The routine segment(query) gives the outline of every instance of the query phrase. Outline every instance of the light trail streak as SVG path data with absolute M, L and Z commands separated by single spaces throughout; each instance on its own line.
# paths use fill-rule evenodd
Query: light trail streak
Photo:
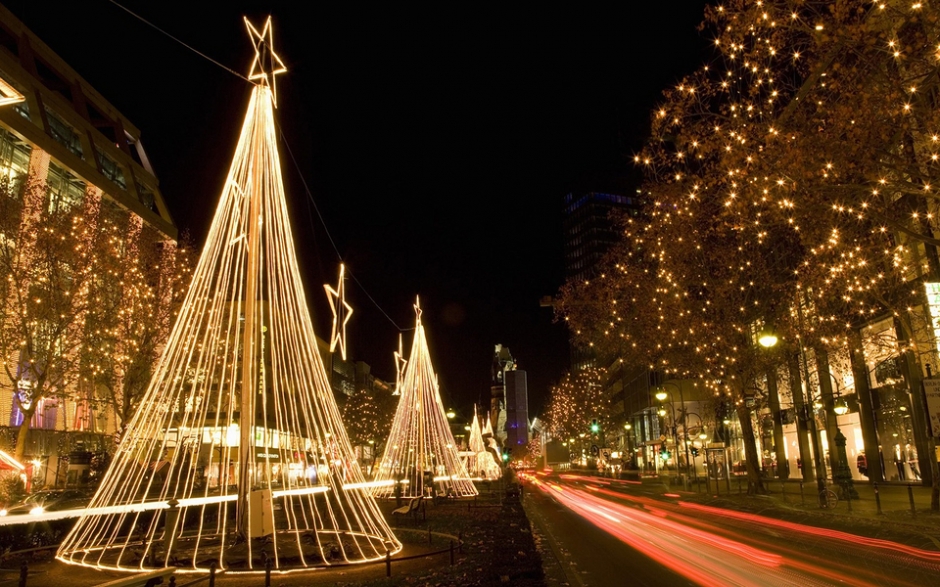
M 800 525 L 755 515 L 683 502 L 666 502 L 626 494 L 595 486 L 582 489 L 567 484 L 563 487 L 534 479 L 533 483 L 556 500 L 591 523 L 659 563 L 697 583 L 705 585 L 818 585 L 849 584 L 854 585 L 917 584 L 912 575 L 894 574 L 887 568 L 858 568 L 871 559 L 873 552 L 904 553 L 904 561 L 896 560 L 899 564 L 916 566 L 926 574 L 939 569 L 940 553 L 928 552 L 887 541 L 860 537 L 845 533 Z M 707 523 L 707 518 L 687 516 L 678 509 L 748 523 L 741 533 Z M 859 554 L 833 560 L 831 553 L 806 544 L 806 535 L 826 539 L 835 550 L 851 548 Z M 564 481 L 579 480 L 594 482 L 594 479 L 569 476 Z M 768 528 L 776 533 L 771 539 L 760 535 Z M 614 497 L 630 504 L 612 502 L 604 496 Z M 795 534 L 781 536 L 780 531 Z

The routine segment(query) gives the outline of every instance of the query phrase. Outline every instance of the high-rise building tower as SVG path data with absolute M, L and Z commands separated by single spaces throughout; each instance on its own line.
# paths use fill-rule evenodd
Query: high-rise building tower
M 638 196 L 627 196 L 597 192 L 589 192 L 582 194 L 569 193 L 565 196 L 563 228 L 565 241 L 564 246 L 566 279 L 584 279 L 616 240 L 616 229 L 610 217 L 612 210 L 622 210 L 635 216 L 640 212 L 640 200 Z
M 511 456 L 513 460 L 523 458 L 529 438 L 528 429 L 528 411 L 526 370 L 511 370 L 504 373 L 505 380 L 506 428 L 506 447 L 512 450 Z
M 636 196 L 627 196 L 597 192 L 578 194 L 570 193 L 565 196 L 563 227 L 564 236 L 565 274 L 567 280 L 584 280 L 590 277 L 593 270 L 617 239 L 617 230 L 611 215 L 616 209 L 635 216 L 640 213 L 640 199 L 638 190 Z M 572 345 L 571 350 L 571 365 L 574 370 L 591 366 L 594 362 L 594 355 Z

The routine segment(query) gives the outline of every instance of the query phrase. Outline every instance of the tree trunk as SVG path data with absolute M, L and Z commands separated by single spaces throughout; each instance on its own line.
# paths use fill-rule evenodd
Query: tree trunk
M 748 495 L 769 493 L 765 486 L 761 473 L 759 456 L 757 452 L 756 440 L 753 425 L 751 418 L 751 410 L 745 405 L 741 404 L 736 409 L 741 428 L 745 451 L 745 458 L 748 482 Z
M 15 453 L 14 457 L 18 462 L 22 463 L 25 454 L 26 444 L 30 427 L 31 421 L 35 408 L 28 410 L 21 410 L 24 419 L 19 428 L 17 438 Z

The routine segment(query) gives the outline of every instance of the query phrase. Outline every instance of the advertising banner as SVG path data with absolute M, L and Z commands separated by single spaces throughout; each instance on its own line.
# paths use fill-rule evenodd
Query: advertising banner
M 940 437 L 940 379 L 924 379 L 923 382 L 928 416 L 929 434 L 935 437 Z

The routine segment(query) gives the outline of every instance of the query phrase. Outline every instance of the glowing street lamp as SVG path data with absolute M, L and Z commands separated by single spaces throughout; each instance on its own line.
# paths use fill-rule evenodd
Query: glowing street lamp
M 769 348 L 773 347 L 778 343 L 778 339 L 773 328 L 769 326 L 765 325 L 761 331 L 758 338 L 758 343 L 765 348 Z

